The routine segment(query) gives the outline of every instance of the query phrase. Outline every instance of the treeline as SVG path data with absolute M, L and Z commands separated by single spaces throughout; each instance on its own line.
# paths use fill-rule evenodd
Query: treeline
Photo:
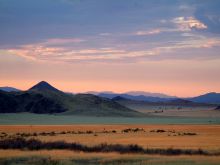
M 27 140 L 23 138 L 15 138 L 13 139 L 8 139 L 0 140 L 0 149 L 11 149 L 40 150 L 46 149 L 47 150 L 57 149 L 77 151 L 90 152 L 109 152 L 130 153 L 150 154 L 171 155 L 220 155 L 220 152 L 212 153 L 210 153 L 207 151 L 199 149 L 198 150 L 186 149 L 175 149 L 171 148 L 167 149 L 148 149 L 150 148 L 145 149 L 142 147 L 138 145 L 132 145 L 134 144 L 129 145 L 113 144 L 106 144 L 106 143 L 93 146 L 88 146 L 78 143 L 68 143 L 63 141 L 47 142 L 43 142 L 39 140 L 35 139 L 31 139 Z

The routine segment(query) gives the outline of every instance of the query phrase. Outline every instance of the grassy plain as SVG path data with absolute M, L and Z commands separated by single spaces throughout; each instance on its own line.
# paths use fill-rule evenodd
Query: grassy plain
M 1 155 L 0 156 L 0 165 L 7 165 L 11 164 L 16 165 L 43 165 L 83 165 L 87 164 L 94 165 L 100 164 L 105 165 L 159 165 L 212 165 L 218 165 L 220 161 L 220 157 L 214 156 L 187 156 L 183 155 L 179 156 L 172 156 L 150 155 L 132 154 L 104 153 L 87 153 L 67 151 L 53 150 L 49 151 L 45 150 L 41 151 L 32 151 L 8 150 L 4 151 L 0 150 Z
M 34 125 L 30 126 L 21 125 L 15 126 L 0 126 L 0 132 L 4 132 L 12 136 L 18 133 L 41 133 L 43 132 L 48 133 L 53 132 L 58 133 L 52 136 L 48 135 L 40 135 L 34 136 L 34 138 L 39 139 L 43 141 L 55 141 L 78 142 L 87 145 L 93 145 L 102 143 L 115 144 L 137 144 L 145 148 L 174 148 L 195 149 L 216 150 L 220 150 L 220 125 L 131 125 L 126 125 L 64 125 L 51 126 L 47 125 L 43 126 L 44 125 L 38 126 Z M 129 128 L 133 129 L 137 128 L 145 130 L 143 131 L 123 133 L 122 131 Z M 184 135 L 184 133 L 195 133 L 195 135 Z M 154 132 L 158 130 L 163 130 L 166 132 Z M 111 133 L 114 129 L 117 133 Z M 92 133 L 85 133 L 89 131 L 92 131 Z M 74 134 L 70 133 L 74 130 Z M 33 138 L 31 135 L 28 139 L 29 138 Z
M 6 133 L 8 137 L 14 136 L 18 133 L 23 134 L 21 133 L 32 134 L 36 132 L 37 136 L 26 136 L 27 139 L 32 138 L 39 139 L 42 141 L 57 141 L 59 140 L 69 142 L 76 142 L 90 146 L 102 143 L 115 144 L 137 144 L 145 148 L 167 148 L 190 149 L 202 149 L 211 152 L 215 151 L 220 151 L 220 125 L 181 125 L 183 124 L 175 125 L 152 125 L 140 124 L 100 125 L 79 125 L 20 125 L 8 126 L 0 125 L 0 133 Z M 220 156 L 201 156 L 197 155 L 189 156 L 184 155 L 176 156 L 147 155 L 137 154 L 102 153 L 90 153 L 76 152 L 65 150 L 42 150 L 36 151 L 14 150 L 0 150 L 0 165 L 11 164 L 32 164 L 34 165 L 42 161 L 47 161 L 48 164 L 64 165 L 73 164 L 118 164 L 151 164 L 155 165 L 160 164 L 164 165 L 169 164 L 202 164 L 206 165 L 211 164 L 216 165 L 220 163 Z M 129 129 L 135 130 L 134 129 L 139 127 L 140 131 L 134 132 L 132 131 L 125 133 L 124 130 Z M 39 135 L 44 132 L 45 133 L 55 132 L 55 135 Z M 189 135 L 186 133 L 194 133 L 194 135 Z M 85 133 L 92 130 L 92 133 Z M 112 133 L 113 129 L 116 133 Z M 74 134 L 70 132 L 75 132 Z

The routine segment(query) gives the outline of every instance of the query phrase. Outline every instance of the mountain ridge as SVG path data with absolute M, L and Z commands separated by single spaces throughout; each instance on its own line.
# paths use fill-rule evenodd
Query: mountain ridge
M 173 96 L 166 95 L 161 93 L 155 93 L 158 94 L 165 95 L 165 97 L 157 97 L 142 95 L 137 95 L 143 93 L 145 93 L 146 94 L 151 92 L 133 91 L 125 93 L 116 93 L 109 91 L 101 92 L 97 92 L 91 91 L 89 92 L 84 93 L 87 94 L 92 94 L 101 97 L 111 99 L 115 97 L 120 96 L 127 99 L 139 101 L 156 102 L 168 102 L 177 99 L 182 99 L 198 103 L 204 103 L 219 104 L 220 106 L 220 93 L 215 92 L 211 92 L 200 95 L 199 96 L 184 98 Z M 44 91 L 48 91 L 59 92 L 65 93 L 55 88 L 45 81 L 41 81 L 29 89 L 28 91 L 33 91 L 37 92 Z M 8 90 L 3 90 L 4 87 L 2 87 L 2 91 L 13 92 L 18 92 L 21 90 L 16 90 L 18 89 L 11 87 L 7 87 L 10 89 Z M 0 89 L 1 91 L 1 86 Z M 72 93 L 67 93 L 70 94 Z
M 208 92 L 210 93 L 206 93 L 195 97 L 189 98 L 188 99 L 188 100 L 201 103 L 209 103 L 216 104 L 220 104 L 220 93 L 214 92 Z
M 22 91 L 18 89 L 13 87 L 5 86 L 4 87 L 0 87 L 1 92 L 2 91 L 9 92 L 17 92 Z
M 120 93 L 116 93 L 111 91 L 103 91 L 99 92 L 93 91 L 90 91 L 85 93 L 88 93 L 96 95 L 109 95 L 109 99 L 110 97 L 112 98 L 117 95 L 123 95 L 138 96 L 150 97 L 165 98 L 177 98 L 176 96 L 172 96 L 161 93 L 146 92 L 144 91 L 132 91 Z
M 81 94 L 73 95 L 67 94 L 55 88 L 46 82 L 42 81 L 32 87 L 28 90 L 14 93 L 5 92 L 0 90 L 0 113 L 24 112 L 39 113 L 46 113 L 50 114 L 57 113 L 69 115 L 78 115 L 101 116 L 115 116 L 130 117 L 145 116 L 141 113 L 128 108 L 116 102 L 106 98 L 101 98 L 101 97 L 89 94 Z
M 156 102 L 170 102 L 170 101 L 179 99 L 180 102 L 180 99 L 187 101 L 191 101 L 197 103 L 217 104 L 219 104 L 220 106 L 220 93 L 212 92 L 205 94 L 193 97 L 184 98 L 178 97 L 164 98 L 148 96 L 140 95 L 135 96 L 133 95 L 124 94 L 118 93 L 120 94 L 114 93 L 115 94 L 109 93 L 98 93 L 97 95 L 102 97 L 106 97 L 107 98 L 112 99 L 118 96 L 120 96 L 127 99 L 139 101 Z

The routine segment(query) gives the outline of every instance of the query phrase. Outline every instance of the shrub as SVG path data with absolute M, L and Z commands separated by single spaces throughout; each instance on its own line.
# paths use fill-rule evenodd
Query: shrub
M 160 129 L 156 129 L 158 130 L 150 130 L 150 132 L 163 133 L 167 131 Z
M 144 132 L 146 131 L 142 128 L 137 128 L 131 129 L 133 128 L 130 128 L 122 130 L 122 133 L 137 132 L 141 131 Z
M 45 149 L 49 150 L 56 149 L 63 149 L 76 151 L 91 152 L 109 152 L 130 153 L 134 153 L 151 154 L 172 155 L 179 155 L 183 154 L 188 155 L 220 155 L 220 153 L 219 152 L 213 153 L 209 153 L 206 151 L 199 149 L 200 150 L 180 149 L 171 149 L 173 148 L 165 149 L 145 149 L 140 146 L 131 144 L 132 145 L 111 144 L 107 144 L 105 143 L 93 146 L 88 146 L 78 143 L 68 143 L 63 141 L 47 142 L 43 142 L 39 140 L 33 139 L 26 140 L 23 138 L 16 138 L 12 139 L 6 139 L 0 140 L 0 149 L 19 149 L 38 150 Z
M 38 136 L 38 134 L 37 133 L 33 133 L 33 136 Z
M 198 135 L 195 133 L 187 132 L 189 133 L 183 133 L 183 135 L 187 135 L 191 136 Z
M 64 131 L 60 132 L 60 134 L 67 134 L 65 133 L 67 132 Z
M 92 131 L 86 131 L 87 134 L 92 134 L 94 132 Z

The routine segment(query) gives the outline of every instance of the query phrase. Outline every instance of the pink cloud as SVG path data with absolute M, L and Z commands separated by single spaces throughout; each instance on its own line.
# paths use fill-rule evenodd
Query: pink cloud
M 75 45 L 70 46 L 66 46 L 65 44 L 77 42 L 81 42 L 81 40 L 75 39 L 49 39 L 45 42 L 33 44 L 24 45 L 17 48 L 10 49 L 4 50 L 11 54 L 24 57 L 31 60 L 50 61 L 70 62 L 75 61 L 105 61 L 107 62 L 112 60 L 116 61 L 118 60 L 127 62 L 127 58 L 134 61 L 140 61 L 144 58 L 148 58 L 150 56 L 154 56 L 163 54 L 163 53 L 179 51 L 181 49 L 188 49 L 209 48 L 220 45 L 220 40 L 217 38 L 206 37 L 195 34 L 193 34 L 186 32 L 188 33 L 183 33 L 183 37 L 186 37 L 182 40 L 176 41 L 169 43 L 164 44 L 162 43 L 158 43 L 151 48 L 141 49 L 135 49 L 110 47 L 108 48 L 77 48 L 73 46 Z M 139 35 L 159 33 L 165 30 L 170 30 L 168 29 L 156 29 L 153 31 L 149 31 L 145 33 Z M 50 43 L 58 43 L 55 45 Z
M 160 29 L 151 29 L 153 30 L 143 31 L 137 31 L 135 34 L 139 36 L 150 35 L 158 34 L 162 32 L 161 31 Z
M 46 44 L 50 45 L 55 44 L 60 44 L 75 43 L 80 43 L 86 41 L 84 39 L 76 38 L 52 38 L 50 39 L 49 39 L 45 42 L 43 43 Z
M 206 25 L 200 21 L 198 20 L 193 17 L 177 17 L 173 19 L 172 18 L 171 22 L 175 23 L 180 31 L 190 31 L 192 29 L 207 29 L 207 25 Z

